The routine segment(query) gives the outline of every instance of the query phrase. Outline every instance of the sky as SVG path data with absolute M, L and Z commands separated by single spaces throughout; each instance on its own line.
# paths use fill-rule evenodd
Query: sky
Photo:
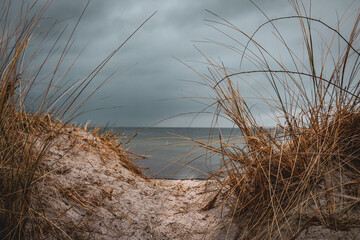
M 258 7 L 270 18 L 294 15 L 295 13 L 288 0 L 254 0 L 254 3 L 246 0 L 166 0 L 91 0 L 81 21 L 74 34 L 72 47 L 67 54 L 61 71 L 65 71 L 75 58 L 79 57 L 67 76 L 70 81 L 78 81 L 90 74 L 95 67 L 115 49 L 146 19 L 152 14 L 157 12 L 117 53 L 90 86 L 89 92 L 109 76 L 116 76 L 96 92 L 88 103 L 82 109 L 85 113 L 79 116 L 75 121 L 79 123 L 90 121 L 95 124 L 128 127 L 147 127 L 155 125 L 161 127 L 208 127 L 212 125 L 214 109 L 207 107 L 214 102 L 211 87 L 205 86 L 200 76 L 186 65 L 192 66 L 201 73 L 206 74 L 208 66 L 204 63 L 205 58 L 199 51 L 214 59 L 221 61 L 226 65 L 236 70 L 240 65 L 240 55 L 218 44 L 211 44 L 204 41 L 213 41 L 230 44 L 241 48 L 236 42 L 220 31 L 224 31 L 241 42 L 246 42 L 246 38 L 237 32 L 213 21 L 222 21 L 207 11 L 206 9 L 224 18 L 250 35 L 256 28 L 267 20 Z M 43 46 L 44 50 L 39 53 L 39 58 L 44 57 L 60 30 L 66 28 L 58 42 L 58 46 L 65 46 L 69 35 L 87 2 L 82 0 L 62 0 L 52 2 L 45 13 L 41 29 L 48 27 L 55 21 L 62 21 L 53 28 L 54 35 Z M 356 10 L 360 8 L 360 1 L 318 0 L 312 1 L 311 15 L 333 26 L 349 5 L 353 4 L 346 14 L 353 17 Z M 287 20 L 276 23 L 289 45 L 294 47 L 294 51 L 301 51 L 301 36 L 297 20 Z M 271 27 L 266 27 L 255 36 L 262 44 L 276 54 L 282 51 Z M 270 126 L 276 124 L 269 116 L 269 108 L 264 106 L 254 111 L 264 125 Z M 249 87 L 249 84 L 240 84 L 240 90 L 247 96 L 256 95 L 256 89 L 261 93 L 254 80 L 255 87 Z M 230 127 L 232 123 L 220 118 L 217 126 Z M 345 33 L 351 26 L 351 17 L 343 25 Z M 54 68 L 56 61 L 50 61 L 45 68 L 50 71 Z M 13 0 L 14 13 L 22 1 Z M 325 38 L 331 37 L 331 32 L 325 30 L 321 36 Z M 40 38 L 33 41 L 33 46 L 40 42 Z M 39 0 L 38 6 L 44 4 L 46 0 Z M 244 63 L 243 68 L 252 68 L 249 64 Z M 108 108 L 100 110 L 85 112 L 96 108 Z M 309 7 L 310 1 L 303 1 L 304 5 Z M 283 59 L 286 63 L 286 55 Z

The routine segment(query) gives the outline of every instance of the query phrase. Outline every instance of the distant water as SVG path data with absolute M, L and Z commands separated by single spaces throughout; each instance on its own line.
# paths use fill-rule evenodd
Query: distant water
M 204 179 L 209 176 L 209 172 L 218 169 L 221 160 L 221 156 L 215 156 L 205 155 L 205 150 L 200 148 L 190 141 L 179 136 L 181 136 L 198 140 L 206 143 L 211 135 L 215 142 L 220 134 L 227 139 L 230 135 L 239 137 L 239 133 L 232 129 L 228 128 L 217 129 L 217 130 L 206 128 L 149 128 L 145 129 L 135 128 L 118 128 L 122 134 L 138 134 L 126 147 L 138 154 L 146 155 L 146 159 L 135 160 L 138 164 L 146 169 L 145 173 L 149 176 L 156 178 L 179 179 Z

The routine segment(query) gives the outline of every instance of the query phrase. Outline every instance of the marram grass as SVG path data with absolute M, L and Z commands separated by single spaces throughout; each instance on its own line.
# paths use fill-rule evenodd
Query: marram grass
M 36 38 L 46 38 L 38 42 L 51 41 L 46 39 L 47 33 L 53 29 L 41 30 L 42 18 L 50 2 L 48 1 L 42 5 L 35 0 L 30 5 L 24 2 L 17 10 L 18 15 L 12 18 L 9 11 L 13 6 L 11 0 L 5 0 L 0 3 L 0 124 L 0 239 L 43 238 L 44 226 L 51 225 L 57 231 L 64 232 L 60 226 L 56 226 L 45 217 L 41 215 L 41 209 L 34 209 L 32 202 L 33 196 L 37 194 L 36 189 L 36 183 L 46 172 L 41 166 L 41 162 L 56 137 L 63 133 L 63 129 L 68 127 L 69 122 L 79 115 L 83 104 L 93 95 L 94 91 L 87 95 L 82 94 L 90 83 L 103 68 L 111 58 L 139 29 L 149 18 L 135 30 L 133 34 L 100 63 L 98 67 L 85 78 L 72 86 L 55 87 L 64 83 L 64 79 L 56 77 L 63 62 L 64 57 L 71 47 L 72 34 L 63 48 L 57 46 L 55 42 L 49 51 L 49 56 L 54 54 L 56 49 L 61 52 L 54 71 L 47 75 L 46 85 L 42 95 L 37 96 L 32 93 L 37 91 L 37 84 L 44 81 L 39 75 L 48 63 L 48 58 L 41 60 L 34 58 L 42 49 L 43 45 L 34 48 Z M 104 144 L 118 154 L 125 168 L 141 175 L 141 169 L 131 162 L 131 153 L 124 150 L 118 140 L 110 134 L 100 136 L 96 131 L 92 133 L 98 136 Z M 88 1 L 72 33 L 75 31 L 89 3 Z M 108 80 L 105 80 L 95 91 L 101 87 Z M 37 101 L 31 100 L 36 96 Z M 60 76 L 66 76 L 66 72 Z
M 213 152 L 219 153 L 223 158 L 222 168 L 212 174 L 226 189 L 225 198 L 227 203 L 232 205 L 233 222 L 239 225 L 237 236 L 241 239 L 295 239 L 307 228 L 314 225 L 321 225 L 332 230 L 346 230 L 360 226 L 360 87 L 360 62 L 359 33 L 360 9 L 356 11 L 352 29 L 349 35 L 343 34 L 341 21 L 334 27 L 308 15 L 304 4 L 300 1 L 292 1 L 296 15 L 269 20 L 258 28 L 253 35 L 248 35 L 223 18 L 217 16 L 220 22 L 211 22 L 226 27 L 244 35 L 248 40 L 243 43 L 243 50 L 239 58 L 253 63 L 256 68 L 237 71 L 230 69 L 208 57 L 209 73 L 201 76 L 215 93 L 217 106 L 216 115 L 229 119 L 244 138 L 244 145 L 231 144 L 227 139 L 221 139 L 220 147 L 205 146 Z M 269 94 L 260 98 L 260 102 L 273 112 L 278 125 L 274 131 L 263 128 L 261 123 L 253 113 L 254 106 L 248 94 L 244 97 L 242 89 L 250 83 L 257 84 L 253 89 L 260 88 L 261 79 L 266 79 L 269 88 L 263 90 Z M 267 25 L 272 25 L 277 38 L 293 61 L 295 67 L 289 68 L 256 41 L 256 33 Z M 303 39 L 304 57 L 296 56 L 296 49 L 290 49 L 280 32 L 276 27 L 276 22 L 289 20 L 293 22 L 297 21 Z M 321 57 L 317 56 L 315 40 L 318 28 L 332 32 L 331 38 L 320 43 L 326 47 Z M 239 52 L 236 47 L 223 45 Z

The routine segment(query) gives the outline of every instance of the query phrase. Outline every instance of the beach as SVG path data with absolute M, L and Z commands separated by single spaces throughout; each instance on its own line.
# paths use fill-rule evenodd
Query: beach
M 55 225 L 49 225 L 49 234 L 53 234 L 53 230 L 60 229 L 59 234 L 64 237 L 89 239 L 183 239 L 224 238 L 227 232 L 223 225 L 223 217 L 228 210 L 225 206 L 217 207 L 206 211 L 202 211 L 203 204 L 217 191 L 216 183 L 198 180 L 166 180 L 148 179 L 133 173 L 122 165 L 122 161 L 116 153 L 109 149 L 97 138 L 81 130 L 65 129 L 65 134 L 59 136 L 47 154 L 42 163 L 48 172 L 37 184 L 38 195 L 34 196 L 34 202 L 40 204 L 39 209 L 43 209 L 41 215 Z
M 239 233 L 232 216 L 231 208 L 223 198 L 221 192 L 221 186 L 213 180 L 176 180 L 150 179 L 134 173 L 126 168 L 119 154 L 108 146 L 102 139 L 76 127 L 68 127 L 63 129 L 61 134 L 54 140 L 54 144 L 50 147 L 41 165 L 46 172 L 36 183 L 36 194 L 32 194 L 33 209 L 38 209 L 37 213 L 43 220 L 42 234 L 47 239 L 184 239 L 234 239 Z M 316 225 L 311 225 L 302 232 L 298 239 L 340 239 L 356 239 L 360 237 L 356 230 L 335 232 Z M 27 233 L 31 235 L 32 230 L 30 226 Z

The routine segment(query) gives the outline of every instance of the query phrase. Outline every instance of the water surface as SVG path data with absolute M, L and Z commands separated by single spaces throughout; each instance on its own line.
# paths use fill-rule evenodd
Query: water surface
M 224 138 L 228 138 L 230 135 L 239 137 L 235 130 L 228 128 L 215 129 L 203 128 L 148 128 L 144 129 L 136 128 L 118 128 L 122 134 L 138 134 L 126 147 L 136 153 L 145 155 L 147 159 L 141 159 L 134 161 L 146 169 L 145 172 L 148 176 L 156 178 L 183 179 L 204 179 L 208 177 L 210 172 L 216 170 L 222 162 L 220 156 L 210 154 L 206 154 L 205 150 L 200 148 L 191 141 L 185 138 L 194 139 L 205 143 L 209 141 L 209 138 L 216 142 L 220 133 Z

